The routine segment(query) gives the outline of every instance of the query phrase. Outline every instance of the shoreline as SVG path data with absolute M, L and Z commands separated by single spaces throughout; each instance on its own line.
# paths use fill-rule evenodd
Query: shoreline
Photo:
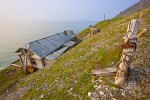
M 10 66 L 12 65 L 10 64 L 13 64 L 17 62 L 18 61 L 20 60 L 18 59 L 9 64 L 5 66 L 0 67 L 0 71 L 1 71 Z

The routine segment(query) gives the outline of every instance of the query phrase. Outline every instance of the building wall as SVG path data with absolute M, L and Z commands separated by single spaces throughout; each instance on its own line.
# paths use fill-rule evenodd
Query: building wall
M 35 58 L 37 66 L 37 68 L 43 68 L 43 65 L 41 59 L 37 58 Z
M 44 64 L 47 65 L 50 63 L 50 60 L 46 59 L 43 59 Z
M 19 56 L 21 64 L 25 63 L 24 62 L 24 54 L 23 56 L 24 49 L 20 49 L 19 52 L 20 52 Z M 32 66 L 31 62 L 30 61 L 30 54 L 31 56 L 30 52 L 28 55 L 27 53 L 27 66 Z M 22 64 L 22 66 L 23 66 L 23 65 Z

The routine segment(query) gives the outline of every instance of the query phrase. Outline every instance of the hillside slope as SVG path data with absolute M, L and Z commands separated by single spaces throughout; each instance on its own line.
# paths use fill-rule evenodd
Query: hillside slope
M 140 13 L 136 13 L 127 17 L 119 18 L 114 18 L 109 21 L 104 21 L 98 23 L 94 26 L 101 29 L 101 32 L 94 36 L 93 37 L 89 36 L 89 30 L 88 28 L 79 33 L 78 37 L 82 38 L 84 40 L 76 46 L 70 50 L 63 54 L 50 65 L 50 66 L 40 70 L 21 79 L 14 85 L 9 89 L 4 92 L 0 97 L 1 99 L 5 99 L 9 100 L 18 99 L 27 100 L 29 99 L 34 100 L 41 99 L 48 100 L 46 99 L 59 100 L 70 100 L 89 99 L 88 92 L 95 92 L 95 98 L 100 98 L 103 96 L 97 97 L 98 92 L 104 96 L 103 98 L 120 98 L 129 99 L 136 98 L 134 99 L 141 98 L 145 99 L 149 98 L 149 91 L 146 91 L 149 86 L 150 79 L 150 75 L 149 71 L 145 71 L 148 73 L 144 76 L 141 76 L 141 79 L 146 78 L 142 81 L 140 80 L 136 81 L 137 83 L 137 88 L 139 88 L 132 93 L 126 91 L 123 95 L 119 95 L 123 93 L 117 91 L 123 91 L 115 87 L 112 83 L 114 79 L 111 77 L 103 77 L 99 80 L 99 77 L 92 76 L 90 73 L 92 69 L 97 69 L 107 67 L 117 67 L 119 59 L 120 59 L 119 55 L 121 50 L 120 46 L 123 41 L 123 36 L 125 36 L 126 31 L 128 22 L 132 19 L 139 17 Z M 144 68 L 150 68 L 150 38 L 150 32 L 143 37 L 139 40 L 137 49 L 132 66 L 138 67 L 139 69 Z M 150 26 L 150 9 L 144 10 L 142 21 L 140 26 L 139 31 L 146 26 Z M 97 90 L 95 83 L 96 80 L 101 81 L 102 80 L 105 85 L 107 89 L 106 91 Z M 139 87 L 143 85 L 145 87 Z M 142 74 L 137 74 L 140 75 Z
M 119 13 L 116 17 L 126 16 L 137 12 L 140 10 L 141 1 L 139 1 L 139 2 L 130 7 L 125 10 L 121 12 L 120 11 L 120 15 Z M 142 10 L 147 8 L 150 7 L 150 0 L 142 0 Z

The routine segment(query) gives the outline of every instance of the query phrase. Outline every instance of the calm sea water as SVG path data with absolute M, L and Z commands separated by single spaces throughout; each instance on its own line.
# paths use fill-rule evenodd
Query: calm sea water
M 96 21 L 0 21 L 0 69 L 5 68 L 3 67 L 7 66 L 14 61 L 18 59 L 18 58 L 17 54 L 14 53 L 18 48 L 31 41 L 55 34 L 59 32 L 61 32 L 65 30 L 71 29 L 75 31 L 75 32 L 79 32 L 90 25 L 92 25 L 96 23 Z

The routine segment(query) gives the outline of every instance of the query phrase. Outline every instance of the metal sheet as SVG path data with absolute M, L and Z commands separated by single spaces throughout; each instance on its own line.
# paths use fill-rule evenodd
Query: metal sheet
M 72 39 L 73 38 L 77 35 L 75 34 L 68 34 L 71 35 Z
M 58 40 L 63 43 L 65 43 L 64 39 L 62 37 L 61 38 L 59 34 L 61 33 L 54 35 L 54 37 Z
M 46 40 L 50 42 L 58 48 L 63 44 L 61 41 L 52 39 L 53 38 L 46 38 Z
M 75 45 L 76 42 L 70 41 L 68 41 L 68 42 L 63 45 L 65 46 L 70 47 L 74 45 Z
M 67 37 L 70 39 L 74 38 L 73 37 L 71 33 L 67 33 Z
M 68 47 L 64 47 L 60 49 L 45 57 L 46 59 L 53 60 L 57 58 L 59 56 L 64 52 L 66 51 Z
M 57 46 L 56 46 L 50 42 L 45 39 L 41 39 L 43 40 L 39 40 L 37 41 L 42 47 L 43 48 L 47 49 L 50 53 L 51 52 L 57 49 Z
M 29 43 L 29 50 L 36 54 L 42 58 L 46 56 L 48 52 L 49 51 L 44 50 L 37 42 L 33 42 Z
M 58 35 L 65 41 L 65 44 L 69 39 L 69 37 L 68 39 L 66 35 L 64 35 L 63 31 L 61 34 Z

